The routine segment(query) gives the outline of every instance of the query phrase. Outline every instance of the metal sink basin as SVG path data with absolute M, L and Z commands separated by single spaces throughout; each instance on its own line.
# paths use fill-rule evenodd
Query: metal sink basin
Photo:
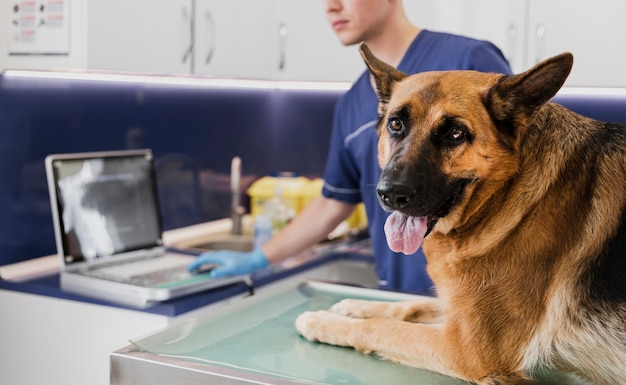
M 203 242 L 196 244 L 192 245 L 193 248 L 201 249 L 206 250 L 231 250 L 245 252 L 252 251 L 253 247 L 253 240 L 251 236 L 243 235 L 231 235 L 229 234 L 215 239 L 207 240 Z

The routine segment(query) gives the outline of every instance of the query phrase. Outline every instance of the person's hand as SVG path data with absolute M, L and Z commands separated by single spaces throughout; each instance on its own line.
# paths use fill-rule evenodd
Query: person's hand
M 240 252 L 228 250 L 213 251 L 200 254 L 196 259 L 187 266 L 189 271 L 195 270 L 206 264 L 218 264 L 219 266 L 210 271 L 210 277 L 216 278 L 233 275 L 245 275 L 268 266 L 269 262 L 259 247 L 251 252 Z

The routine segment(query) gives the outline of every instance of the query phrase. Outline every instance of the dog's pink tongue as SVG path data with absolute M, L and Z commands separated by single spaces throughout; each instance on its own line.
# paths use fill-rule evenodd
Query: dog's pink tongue
M 396 211 L 390 214 L 385 223 L 384 228 L 388 244 L 391 250 L 395 252 L 401 252 L 405 254 L 413 254 L 418 250 L 422 243 L 427 230 L 427 220 L 423 217 L 411 217 Z

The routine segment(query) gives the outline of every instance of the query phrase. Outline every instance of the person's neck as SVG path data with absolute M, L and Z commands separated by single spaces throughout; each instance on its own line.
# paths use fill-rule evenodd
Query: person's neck
M 415 26 L 411 24 L 407 20 L 405 23 L 401 23 L 391 26 L 392 30 L 380 35 L 376 38 L 366 41 L 366 43 L 374 55 L 382 61 L 391 65 L 396 68 L 404 56 L 409 47 L 421 30 Z

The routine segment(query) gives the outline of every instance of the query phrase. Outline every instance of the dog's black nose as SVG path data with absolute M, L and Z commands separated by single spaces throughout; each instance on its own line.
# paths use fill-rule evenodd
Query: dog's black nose
M 377 186 L 377 193 L 382 203 L 388 207 L 397 210 L 405 207 L 411 203 L 414 192 L 410 186 L 403 184 L 392 183 L 388 181 L 380 181 Z

